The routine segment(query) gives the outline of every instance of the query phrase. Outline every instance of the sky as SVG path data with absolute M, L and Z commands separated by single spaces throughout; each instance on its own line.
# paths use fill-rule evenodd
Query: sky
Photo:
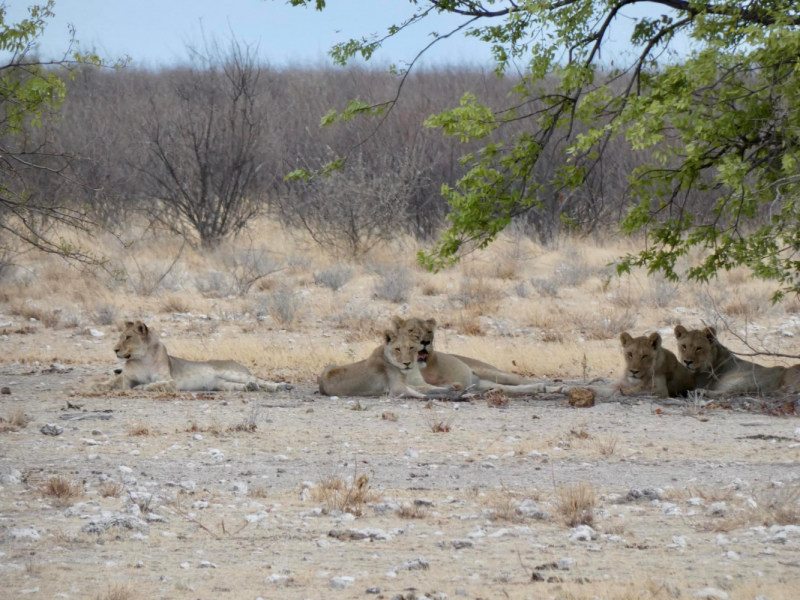
M 40 48 L 42 57 L 52 57 L 66 49 L 69 39 L 69 23 L 76 28 L 76 36 L 85 50 L 93 49 L 110 61 L 129 55 L 134 66 L 150 68 L 173 65 L 186 60 L 185 44 L 198 42 L 203 35 L 225 39 L 233 34 L 242 42 L 257 43 L 263 60 L 275 66 L 298 64 L 331 64 L 327 52 L 336 43 L 374 33 L 384 33 L 388 26 L 399 23 L 412 14 L 413 6 L 406 0 L 329 0 L 323 13 L 310 8 L 291 7 L 281 0 L 56 0 L 55 17 L 45 31 Z M 463 17 L 437 16 L 407 30 L 386 45 L 372 60 L 380 64 L 402 63 L 412 59 L 416 53 L 430 41 L 430 31 L 443 33 L 463 22 Z M 425 64 L 491 65 L 488 44 L 459 35 L 437 44 L 426 56 Z M 633 21 L 623 16 L 605 56 L 628 52 L 626 41 Z M 33 0 L 5 0 L 9 23 L 23 18 Z M 656 13 L 665 12 L 662 6 Z

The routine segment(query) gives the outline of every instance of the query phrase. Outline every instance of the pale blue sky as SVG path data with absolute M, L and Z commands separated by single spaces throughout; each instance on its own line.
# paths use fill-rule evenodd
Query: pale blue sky
M 51 56 L 65 48 L 68 40 L 68 23 L 77 27 L 77 37 L 85 49 L 95 48 L 105 58 L 114 59 L 124 55 L 131 56 L 134 65 L 150 67 L 173 64 L 187 58 L 183 43 L 199 40 L 202 28 L 208 36 L 227 37 L 232 30 L 242 42 L 260 42 L 260 51 L 264 59 L 276 66 L 291 63 L 330 63 L 327 52 L 334 43 L 373 33 L 384 33 L 389 25 L 401 22 L 411 14 L 414 7 L 406 0 L 330 0 L 325 11 L 290 7 L 281 0 L 56 0 L 56 17 L 47 29 L 40 48 L 43 56 Z M 372 59 L 383 64 L 410 60 L 430 39 L 430 31 L 445 32 L 462 22 L 462 18 L 438 16 L 411 28 L 389 43 Z M 435 45 L 425 63 L 490 64 L 488 45 L 460 35 Z M 622 17 L 605 57 L 626 52 L 631 21 Z M 33 0 L 6 0 L 10 22 L 19 19 Z M 663 7 L 655 9 L 658 14 L 665 12 Z

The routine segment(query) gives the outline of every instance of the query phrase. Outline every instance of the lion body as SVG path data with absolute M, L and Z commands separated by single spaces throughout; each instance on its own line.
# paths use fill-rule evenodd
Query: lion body
M 116 355 L 125 361 L 122 373 L 105 386 L 111 389 L 128 389 L 139 388 L 148 391 L 244 391 L 291 389 L 291 386 L 263 380 L 253 376 L 245 366 L 231 360 L 192 361 L 170 356 L 165 346 L 154 336 L 142 321 L 125 323 L 115 350 Z
M 800 386 L 800 365 L 767 367 L 737 357 L 718 341 L 714 327 L 707 327 L 702 330 L 688 330 L 679 324 L 674 330 L 682 363 L 696 375 L 698 388 L 704 388 L 709 397 L 718 397 L 727 395 L 753 393 L 769 394 L 785 389 Z
M 527 395 L 546 391 L 544 384 L 534 382 L 530 379 L 513 373 L 506 372 L 485 362 L 458 355 L 442 353 L 434 350 L 434 340 L 436 325 L 435 319 L 424 320 L 417 318 L 405 320 L 395 316 L 393 323 L 397 330 L 406 333 L 421 344 L 422 350 L 418 358 L 419 368 L 419 377 L 427 383 L 435 385 L 457 385 L 464 389 L 471 389 L 475 391 L 500 390 L 507 394 Z
M 625 392 L 644 392 L 654 394 L 661 398 L 683 396 L 695 388 L 695 377 L 684 365 L 679 362 L 675 354 L 663 347 L 659 333 L 634 338 L 625 331 L 620 336 L 625 362 L 625 370 L 620 382 L 620 391 Z
M 320 393 L 329 396 L 377 396 L 388 395 L 405 397 L 426 398 L 425 392 L 441 391 L 448 392 L 447 388 L 430 385 L 421 380 L 417 363 L 417 356 L 422 346 L 401 332 L 386 331 L 384 344 L 375 349 L 367 359 L 342 366 L 333 365 L 326 367 L 318 380 Z

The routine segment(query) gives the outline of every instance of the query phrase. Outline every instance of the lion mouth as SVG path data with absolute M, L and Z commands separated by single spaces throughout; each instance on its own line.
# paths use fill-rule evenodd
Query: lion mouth
M 427 361 L 429 354 L 427 349 L 422 350 L 418 352 L 417 362 L 423 363 Z

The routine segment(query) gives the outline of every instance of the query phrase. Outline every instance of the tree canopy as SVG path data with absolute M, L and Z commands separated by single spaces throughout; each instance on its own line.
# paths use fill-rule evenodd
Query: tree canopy
M 483 148 L 462 158 L 466 172 L 455 185 L 442 187 L 450 206 L 449 225 L 434 250 L 420 253 L 420 263 L 431 269 L 442 268 L 470 250 L 488 245 L 516 216 L 537 208 L 545 196 L 565 198 L 602 165 L 610 140 L 621 137 L 642 155 L 642 161 L 628 175 L 629 208 L 619 223 L 623 233 L 646 232 L 647 246 L 640 252 L 619 259 L 620 273 L 639 265 L 678 279 L 678 260 L 696 248 L 702 249 L 702 260 L 684 273 L 689 279 L 707 280 L 720 270 L 746 264 L 758 277 L 779 281 L 776 299 L 787 292 L 800 293 L 800 204 L 798 200 L 800 172 L 800 9 L 790 0 L 412 0 L 407 19 L 390 27 L 385 34 L 348 40 L 333 47 L 329 54 L 342 66 L 359 57 L 368 61 L 387 40 L 435 15 L 445 13 L 462 18 L 452 30 L 432 34 L 432 40 L 403 68 L 391 67 L 399 77 L 396 97 L 370 103 L 357 99 L 321 119 L 324 126 L 365 115 L 383 120 L 399 99 L 405 79 L 427 50 L 457 34 L 474 37 L 489 45 L 497 75 L 518 77 L 509 106 L 493 111 L 472 94 L 464 94 L 457 106 L 428 118 L 424 124 L 463 141 L 484 140 Z M 568 160 L 555 176 L 542 181 L 535 168 L 546 146 L 556 141 Z M 603 52 L 620 30 L 629 34 L 628 50 L 606 61 Z M 344 154 L 316 171 L 295 170 L 288 177 L 305 178 L 326 174 L 348 158 Z M 290 0 L 290 4 L 325 10 L 325 0 Z M 504 135 L 504 126 L 523 120 L 531 125 L 523 131 Z M 712 211 L 699 211 L 695 205 L 699 195 L 714 199 Z

